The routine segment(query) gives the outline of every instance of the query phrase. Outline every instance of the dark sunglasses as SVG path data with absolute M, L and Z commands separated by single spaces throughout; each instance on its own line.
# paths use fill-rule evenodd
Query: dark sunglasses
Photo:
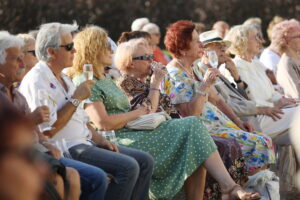
M 73 41 L 72 43 L 70 43 L 65 45 L 61 45 L 59 46 L 65 48 L 66 51 L 71 51 L 73 49 L 74 45 Z
M 134 60 L 153 60 L 154 59 L 154 55 L 152 54 L 147 54 L 145 55 L 132 58 Z
M 31 53 L 35 58 L 36 56 L 35 50 L 29 50 L 31 51 L 26 51 L 27 53 Z

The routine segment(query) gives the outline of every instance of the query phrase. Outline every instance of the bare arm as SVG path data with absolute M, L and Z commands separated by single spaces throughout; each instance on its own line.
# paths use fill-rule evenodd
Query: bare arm
M 149 109 L 145 106 L 141 106 L 137 109 L 133 111 L 125 113 L 118 114 L 114 114 L 110 115 L 108 114 L 104 105 L 102 102 L 98 101 L 99 102 L 94 102 L 86 106 L 85 110 L 88 114 L 91 120 L 95 125 L 98 129 L 105 130 L 117 130 L 123 128 L 128 122 L 136 119 L 141 115 L 149 113 Z
M 179 112 L 182 116 L 195 116 L 199 117 L 202 112 L 204 105 L 207 100 L 207 97 L 201 94 L 196 93 L 190 102 L 186 103 L 177 104 L 176 107 Z M 202 84 L 199 89 L 201 91 L 204 93 L 208 94 L 208 92 L 210 88 L 206 84 Z

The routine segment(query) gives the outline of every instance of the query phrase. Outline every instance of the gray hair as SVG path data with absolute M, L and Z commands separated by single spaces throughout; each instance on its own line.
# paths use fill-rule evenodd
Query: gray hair
M 15 36 L 10 34 L 9 32 L 5 31 L 0 31 L 0 64 L 5 64 L 6 60 L 7 53 L 6 52 L 7 49 L 13 47 L 17 47 L 21 49 L 24 44 L 23 40 Z
M 25 50 L 27 49 L 29 45 L 34 44 L 35 44 L 35 39 L 32 35 L 28 34 L 19 34 L 16 36 L 24 41 L 23 51 L 27 51 Z
M 36 53 L 38 60 L 47 61 L 48 61 L 50 57 L 47 50 L 50 48 L 58 49 L 61 44 L 61 38 L 63 35 L 70 34 L 78 29 L 78 26 L 75 22 L 73 25 L 69 24 L 53 23 L 49 23 L 45 24 L 42 24 L 40 28 L 36 39 L 36 43 L 35 47 Z
M 159 26 L 153 23 L 149 23 L 145 25 L 144 25 L 142 29 L 142 31 L 148 32 L 149 34 L 153 34 L 159 32 L 160 30 Z
M 134 20 L 131 26 L 131 30 L 134 31 L 141 31 L 141 30 L 143 27 L 144 26 L 150 22 L 148 18 L 138 18 Z

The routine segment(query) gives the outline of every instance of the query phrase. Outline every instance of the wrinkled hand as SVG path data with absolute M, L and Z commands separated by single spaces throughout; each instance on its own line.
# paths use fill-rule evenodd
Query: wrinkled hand
M 213 84 L 214 84 L 214 83 L 220 75 L 220 73 L 218 69 L 213 68 L 209 68 L 205 73 L 203 80 L 203 84 L 204 83 L 210 86 Z
M 274 107 L 281 109 L 282 108 L 288 105 L 296 104 L 296 100 L 292 98 L 288 98 L 282 97 L 282 98 L 278 100 L 278 101 L 274 103 Z
M 100 147 L 114 152 L 119 152 L 119 150 L 117 146 L 118 145 L 116 145 L 113 143 L 105 139 L 105 140 L 102 141 L 101 144 L 99 144 Z
M 91 91 L 92 87 L 95 82 L 94 80 L 88 80 L 84 82 L 83 82 L 78 86 L 73 94 L 72 98 L 80 100 L 83 100 L 89 97 L 90 97 L 91 93 Z
M 52 156 L 58 160 L 61 158 L 61 151 L 53 145 L 49 143 L 45 142 L 47 143 L 43 143 L 43 144 L 49 151 Z
M 35 124 L 40 124 L 45 122 L 49 122 L 50 120 L 50 112 L 49 107 L 45 106 L 42 106 L 38 107 L 31 113 L 32 117 L 33 121 L 34 119 Z
M 244 122 L 240 120 L 235 124 L 238 126 L 238 127 L 245 131 L 249 132 L 253 132 L 254 130 L 254 128 L 252 124 L 248 122 Z
M 281 115 L 284 114 L 282 110 L 276 107 L 258 107 L 258 114 L 266 115 L 270 117 L 275 121 L 279 120 L 281 119 Z
M 151 78 L 153 82 L 154 81 L 160 83 L 165 76 L 168 72 L 166 68 L 163 64 L 159 63 L 157 63 L 156 62 L 155 67 L 152 68 L 153 73 Z
M 239 75 L 236 67 L 234 63 L 230 57 L 228 56 L 224 56 L 225 64 L 225 68 L 229 70 L 231 74 L 234 78 L 235 79 L 237 80 L 239 77 Z

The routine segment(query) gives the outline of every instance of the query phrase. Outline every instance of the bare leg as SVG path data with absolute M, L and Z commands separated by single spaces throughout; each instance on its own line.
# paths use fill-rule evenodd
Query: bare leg
M 202 166 L 196 169 L 196 170 L 185 182 L 184 186 L 186 197 L 189 200 L 202 200 L 203 198 L 205 185 L 206 173 L 206 169 Z
M 214 151 L 208 158 L 204 163 L 204 166 L 214 179 L 218 182 L 220 186 L 222 191 L 230 191 L 236 184 L 231 177 L 228 172 L 224 165 L 218 152 L 219 151 Z M 256 197 L 260 195 L 256 194 L 253 195 L 253 194 L 245 192 L 242 188 L 237 188 L 228 194 L 226 199 L 224 194 L 221 198 L 225 200 L 234 198 L 245 199 L 249 199 L 252 197 Z
M 64 198 L 64 185 L 62 177 L 58 174 L 56 173 L 54 173 L 50 175 L 49 180 L 52 184 L 61 198 Z
M 68 180 L 70 184 L 69 199 L 72 200 L 79 200 L 80 194 L 80 178 L 79 174 L 75 169 L 67 167 L 67 180 Z

